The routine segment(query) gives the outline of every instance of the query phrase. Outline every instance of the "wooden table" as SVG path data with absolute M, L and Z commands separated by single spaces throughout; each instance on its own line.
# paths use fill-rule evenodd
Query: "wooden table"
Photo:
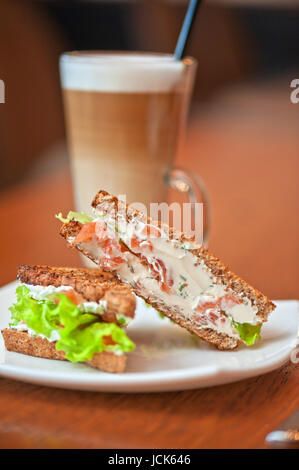
M 0 379 L 0 447 L 95 448 L 263 448 L 265 435 L 299 406 L 299 368 L 290 363 L 274 372 L 237 383 L 205 389 L 175 393 L 137 394 L 133 395 L 83 392 L 54 389 Z M 298 219 L 299 186 L 298 181 L 298 128 L 281 117 L 283 106 L 278 115 L 270 107 L 271 123 L 264 116 L 257 116 L 249 106 L 244 110 L 240 101 L 237 114 L 230 104 L 230 119 L 218 112 L 195 116 L 190 131 L 186 151 L 179 162 L 201 173 L 210 191 L 213 208 L 213 219 L 210 249 L 230 265 L 232 269 L 273 298 L 299 298 L 298 243 L 299 232 Z M 58 235 L 59 224 L 52 215 L 59 211 L 66 212 L 72 205 L 71 183 L 68 169 L 63 167 L 55 172 L 13 188 L 0 195 L 1 230 L 0 239 L 1 266 L 0 281 L 2 285 L 14 279 L 19 263 L 63 265 L 75 265 L 79 263 L 77 254 L 66 248 L 64 242 Z

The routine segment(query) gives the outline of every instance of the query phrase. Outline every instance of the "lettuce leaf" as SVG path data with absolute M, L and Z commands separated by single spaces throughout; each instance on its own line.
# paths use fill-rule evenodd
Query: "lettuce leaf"
M 9 326 L 17 325 L 21 321 L 25 321 L 28 327 L 32 329 L 37 334 L 42 334 L 49 338 L 53 330 L 59 329 L 59 316 L 57 307 L 54 302 L 39 302 L 31 298 L 29 289 L 25 286 L 20 286 L 16 288 L 17 302 L 10 308 L 12 321 Z
M 62 213 L 60 213 L 54 216 L 58 219 L 63 223 L 67 223 L 73 220 L 77 221 L 83 224 L 90 222 L 94 219 L 84 213 L 75 212 L 70 210 L 66 218 L 63 218 Z
M 160 312 L 161 311 L 156 310 L 158 315 L 161 319 L 165 319 L 165 315 Z
M 52 300 L 48 300 L 38 301 L 31 298 L 29 289 L 25 286 L 19 286 L 16 291 L 17 295 L 17 302 L 10 308 L 12 320 L 9 326 L 13 326 L 24 320 L 28 327 L 33 330 L 36 334 L 42 334 L 49 339 L 53 330 L 59 331 L 60 338 L 56 343 L 56 349 L 64 351 L 67 359 L 73 362 L 81 362 L 92 359 L 94 354 L 105 350 L 117 352 L 125 352 L 133 350 L 135 347 L 134 343 L 129 339 L 124 331 L 117 324 L 101 322 L 96 315 L 89 313 L 84 313 L 62 293 L 54 296 L 60 300 L 58 305 Z M 116 344 L 111 345 L 107 345 L 105 341 L 105 337 L 111 337 Z
M 154 308 L 155 307 L 151 307 L 153 306 L 145 301 L 144 302 L 144 306 L 147 308 L 152 308 L 155 310 L 156 310 L 156 312 L 161 319 L 164 319 L 165 318 L 165 314 L 164 316 L 161 312 L 155 309 Z
M 232 325 L 239 333 L 241 339 L 245 342 L 247 346 L 253 345 L 254 344 L 256 339 L 261 340 L 260 333 L 262 325 L 252 325 L 248 323 L 240 323 L 233 321 L 232 320 Z

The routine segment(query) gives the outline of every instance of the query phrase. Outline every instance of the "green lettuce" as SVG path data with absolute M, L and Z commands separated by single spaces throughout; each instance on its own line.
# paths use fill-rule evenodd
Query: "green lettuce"
M 156 311 L 156 312 L 161 319 L 164 319 L 165 317 L 165 315 L 164 315 L 159 311 L 155 309 Z M 144 300 L 144 304 L 146 308 L 152 308 L 154 309 L 154 307 L 152 307 L 152 305 L 148 303 L 145 301 Z
M 55 294 L 55 298 L 59 299 L 58 305 L 51 299 L 39 301 L 31 298 L 29 289 L 25 286 L 19 286 L 16 291 L 17 297 L 17 302 L 10 308 L 12 321 L 9 326 L 14 326 L 24 320 L 28 327 L 33 330 L 35 334 L 41 334 L 49 338 L 54 330 L 59 332 L 60 338 L 56 343 L 56 350 L 63 350 L 67 359 L 73 362 L 84 362 L 87 360 L 91 360 L 94 354 L 106 350 L 116 352 L 125 352 L 133 350 L 135 347 L 134 343 L 129 339 L 124 331 L 117 324 L 101 322 L 97 316 L 91 313 L 82 312 L 75 304 L 68 299 L 65 294 Z M 104 337 L 111 336 L 116 344 L 110 345 L 105 344 Z
M 73 220 L 77 221 L 83 224 L 94 221 L 93 220 L 93 218 L 89 216 L 82 212 L 82 213 L 71 211 L 70 210 L 66 218 L 63 218 L 61 211 L 59 214 L 58 214 L 54 216 L 62 222 L 65 223 L 71 222 L 69 221 Z
M 252 325 L 248 323 L 240 323 L 233 321 L 232 320 L 232 325 L 239 333 L 241 339 L 245 342 L 247 346 L 253 345 L 255 343 L 256 339 L 261 340 L 260 333 L 262 325 Z
M 161 311 L 156 310 L 158 315 L 161 319 L 164 319 L 165 317 L 165 315 L 160 312 Z

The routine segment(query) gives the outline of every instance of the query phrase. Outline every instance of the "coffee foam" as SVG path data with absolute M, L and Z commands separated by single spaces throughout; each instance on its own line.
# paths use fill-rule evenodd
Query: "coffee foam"
M 191 63 L 189 58 L 184 61 L 179 61 L 175 60 L 173 55 L 137 54 L 131 54 L 71 53 L 62 55 L 60 59 L 60 71 L 62 87 L 66 89 L 90 91 L 117 92 L 166 92 L 178 87 L 182 79 L 187 66 Z

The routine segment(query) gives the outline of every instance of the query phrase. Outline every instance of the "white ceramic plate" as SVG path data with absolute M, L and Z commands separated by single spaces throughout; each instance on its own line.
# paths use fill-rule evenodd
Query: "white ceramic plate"
M 134 352 L 129 354 L 127 371 L 123 374 L 112 374 L 101 372 L 85 365 L 32 357 L 5 351 L 2 336 L 0 341 L 0 375 L 22 381 L 56 387 L 84 390 L 119 392 L 150 392 L 191 389 L 217 385 L 237 381 L 268 372 L 277 368 L 289 359 L 290 354 L 296 345 L 298 328 L 299 310 L 299 301 L 276 301 L 277 308 L 272 314 L 269 322 L 264 325 L 262 331 L 262 340 L 252 347 L 241 347 L 235 351 L 219 351 L 203 341 L 194 340 L 190 334 L 167 319 L 160 319 L 155 310 L 146 307 L 139 298 L 136 318 L 128 328 L 128 334 L 137 346 Z M 8 307 L 14 302 L 16 283 L 12 283 L 0 289 L 0 330 L 8 325 L 9 315 Z

